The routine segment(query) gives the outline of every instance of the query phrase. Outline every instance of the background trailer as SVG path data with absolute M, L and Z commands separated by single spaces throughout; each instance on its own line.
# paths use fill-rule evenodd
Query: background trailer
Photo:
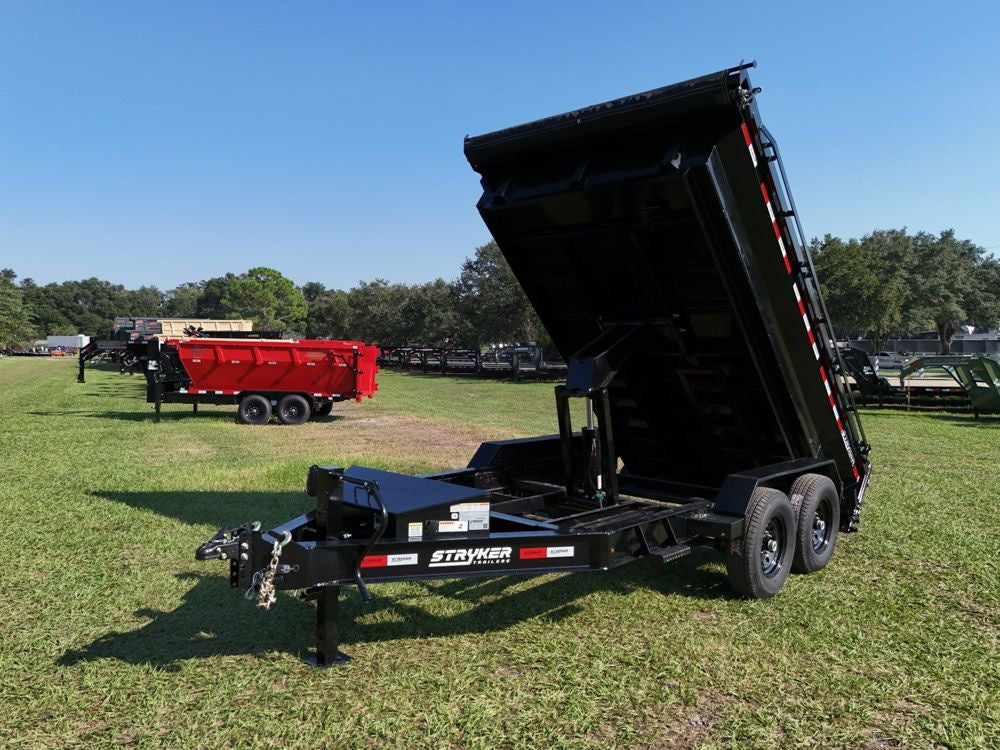
M 854 408 L 785 180 L 776 144 L 761 122 L 747 68 L 740 66 L 667 87 L 466 140 L 465 153 L 484 186 L 478 209 L 568 365 L 566 383 L 555 388 L 559 435 L 482 444 L 466 468 L 420 478 L 362 467 L 312 467 L 307 485 L 314 509 L 269 531 L 254 523 L 221 531 L 197 550 L 198 559 L 228 559 L 232 584 L 271 604 L 278 589 L 299 589 L 318 602 L 316 664 L 333 664 L 345 658 L 338 650 L 337 607 L 340 585 L 356 584 L 368 599 L 367 583 L 393 580 L 608 569 L 650 555 L 672 561 L 703 545 L 725 554 L 731 584 L 745 596 L 764 598 L 778 593 L 792 568 L 808 573 L 827 565 L 839 533 L 856 529 L 869 476 L 868 447 Z M 587 418 L 579 432 L 570 421 L 569 400 L 584 399 Z

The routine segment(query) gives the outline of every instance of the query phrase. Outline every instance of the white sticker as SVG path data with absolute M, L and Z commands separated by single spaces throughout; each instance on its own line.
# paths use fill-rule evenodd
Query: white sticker
M 450 508 L 451 519 L 462 522 L 467 523 L 469 529 L 478 531 L 489 530 L 490 510 L 490 502 L 471 502 L 452 505 Z
M 438 525 L 438 532 L 443 533 L 466 532 L 468 529 L 468 521 L 440 521 Z
M 415 538 L 422 538 L 423 532 L 423 522 L 410 522 L 408 525 L 408 538 L 412 539 Z
M 574 557 L 574 546 L 563 546 L 561 547 L 548 547 L 546 557 L 549 558 Z
M 489 502 L 479 502 L 475 503 L 464 503 L 452 505 L 450 509 L 451 513 L 488 513 L 490 508 Z
M 418 554 L 413 553 L 411 554 L 404 554 L 388 555 L 387 560 L 387 565 L 390 566 L 415 565 L 418 563 Z

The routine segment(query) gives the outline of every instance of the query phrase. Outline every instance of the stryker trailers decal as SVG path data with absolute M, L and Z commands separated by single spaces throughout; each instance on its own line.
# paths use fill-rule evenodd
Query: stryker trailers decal
M 433 553 L 428 567 L 472 566 L 508 564 L 511 560 L 512 548 L 504 545 L 504 547 L 482 547 L 438 550 Z

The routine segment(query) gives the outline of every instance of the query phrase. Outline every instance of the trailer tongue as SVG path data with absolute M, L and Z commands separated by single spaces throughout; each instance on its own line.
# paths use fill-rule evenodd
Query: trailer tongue
M 340 585 L 356 584 L 368 599 L 367 584 L 389 580 L 608 569 L 649 555 L 672 561 L 703 545 L 725 553 L 731 584 L 746 596 L 764 598 L 778 593 L 792 568 L 808 573 L 826 566 L 840 531 L 856 528 L 869 475 L 868 451 L 800 232 L 791 232 L 795 215 L 774 141 L 760 121 L 746 67 L 741 67 L 465 141 L 465 153 L 484 185 L 478 209 L 568 365 L 566 385 L 555 388 L 559 435 L 482 444 L 467 468 L 421 478 L 362 468 L 312 467 L 307 488 L 316 508 L 270 531 L 253 524 L 221 531 L 197 550 L 198 559 L 229 559 L 232 583 L 271 603 L 278 589 L 301 589 L 318 603 L 316 664 L 338 663 L 337 606 Z M 587 424 L 575 432 L 568 404 L 573 397 L 585 400 Z

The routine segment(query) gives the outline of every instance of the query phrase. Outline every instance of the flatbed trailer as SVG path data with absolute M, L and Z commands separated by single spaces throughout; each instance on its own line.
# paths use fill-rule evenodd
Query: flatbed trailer
M 270 530 L 252 522 L 220 531 L 196 550 L 196 558 L 228 560 L 231 583 L 270 607 L 280 589 L 296 589 L 317 602 L 316 651 L 307 661 L 319 665 L 341 664 L 337 610 L 341 585 L 357 585 L 366 600 L 369 585 L 385 581 L 605 570 L 652 555 L 670 562 L 704 546 L 724 554 L 732 587 L 750 598 L 776 595 L 792 569 L 810 573 L 827 565 L 840 532 L 856 530 L 870 473 L 869 450 L 851 397 L 785 180 L 776 144 L 760 120 L 746 65 L 465 141 L 465 155 L 483 179 L 479 211 L 567 364 L 566 383 L 554 388 L 559 435 L 483 443 L 464 469 L 417 477 L 363 467 L 313 466 L 306 481 L 313 509 Z M 574 428 L 570 400 L 583 400 L 586 424 Z

